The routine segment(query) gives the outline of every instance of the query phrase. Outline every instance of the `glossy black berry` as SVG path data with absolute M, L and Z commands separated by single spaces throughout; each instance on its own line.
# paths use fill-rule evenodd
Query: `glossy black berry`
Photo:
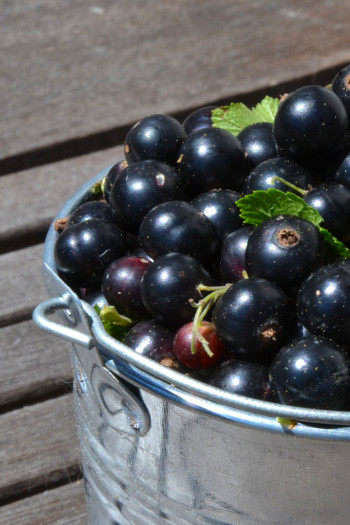
M 290 309 L 287 296 L 278 286 L 264 279 L 249 278 L 241 280 L 232 285 L 218 301 L 213 311 L 213 323 L 219 336 L 227 347 L 234 351 L 235 347 L 243 347 L 248 353 L 249 349 L 254 353 L 262 353 L 276 347 L 286 336 L 290 322 Z
M 102 291 L 107 301 L 110 305 L 115 306 L 118 312 L 129 317 L 134 321 L 148 318 L 149 314 L 143 304 L 140 293 L 141 282 L 144 274 L 147 269 L 152 263 L 147 259 L 141 257 L 131 256 L 124 256 L 113 261 L 108 267 L 104 273 L 102 281 Z
M 160 362 L 165 358 L 173 356 L 173 345 L 174 333 L 163 325 L 153 319 L 141 321 L 133 326 L 126 335 L 123 342 L 137 353 L 146 356 L 155 361 Z
M 223 240 L 231 232 L 239 228 L 244 224 L 240 216 L 240 210 L 236 205 L 236 201 L 241 198 L 241 194 L 228 189 L 216 189 L 201 194 L 194 198 L 191 202 L 197 210 L 206 216 L 212 223 L 220 239 Z
M 128 165 L 120 174 L 112 187 L 110 197 L 111 203 L 118 217 L 119 223 L 123 229 L 136 235 L 142 220 L 148 211 L 158 204 L 167 201 L 175 199 L 187 199 L 187 189 L 181 174 L 173 167 L 155 160 L 144 160 Z
M 327 229 L 335 236 L 341 239 L 349 237 L 350 231 L 350 190 L 341 184 L 333 182 L 327 182 L 319 185 L 315 187 L 304 196 L 305 201 L 319 212 L 323 219 L 322 226 Z
M 124 154 L 128 164 L 142 160 L 153 159 L 170 164 L 174 165 L 178 157 L 178 151 L 187 136 L 183 127 L 175 118 L 168 115 L 162 114 L 155 114 L 146 117 L 135 124 L 128 132 L 124 144 Z
M 95 219 L 99 219 L 108 222 L 112 223 L 117 224 L 118 218 L 114 210 L 109 203 L 101 201 L 90 201 L 82 204 L 75 209 L 69 216 L 67 220 L 66 227 L 88 220 Z
M 237 137 L 246 153 L 253 167 L 268 159 L 277 157 L 278 155 L 277 147 L 273 133 L 273 124 L 266 122 L 252 124 L 241 131 Z
M 288 293 L 296 293 L 302 281 L 312 272 L 321 266 L 324 260 L 324 248 L 323 239 L 317 227 L 310 222 L 300 217 L 289 215 L 280 215 L 268 219 L 254 229 L 248 239 L 245 257 L 246 269 L 250 277 L 259 277 L 269 280 L 282 288 Z
M 224 240 L 221 247 L 219 263 L 219 271 L 222 284 L 233 283 L 243 278 L 243 271 L 246 271 L 245 254 L 249 236 L 253 230 L 253 226 L 249 225 L 245 225 L 229 234 Z
M 218 106 L 206 106 L 198 109 L 194 111 L 189 115 L 185 119 L 182 123 L 183 126 L 187 135 L 189 135 L 194 132 L 200 130 L 210 128 L 212 127 L 212 111 Z
M 182 254 L 175 253 L 171 253 L 166 255 L 159 257 L 146 271 L 141 284 L 141 296 L 144 304 L 154 319 L 171 329 L 176 330 L 193 319 L 195 312 L 192 301 L 198 302 L 201 296 L 196 287 L 200 284 L 212 285 L 213 281 L 212 277 L 196 259 Z
M 205 215 L 201 213 L 190 202 L 173 200 L 158 205 L 151 209 L 144 218 L 140 226 L 139 233 L 139 238 L 141 245 L 151 258 L 155 259 L 161 255 L 172 252 L 176 252 L 191 256 L 201 261 L 206 265 L 211 264 L 219 246 L 219 238 L 212 223 Z
M 335 182 L 343 185 L 350 190 L 350 153 L 347 153 L 335 167 L 328 174 L 328 182 Z
M 348 119 L 345 108 L 337 95 L 329 89 L 316 85 L 312 85 L 299 88 L 284 99 L 280 104 L 274 122 L 274 135 L 280 154 L 298 162 L 304 166 L 313 166 L 328 162 L 342 147 L 348 135 Z
M 348 65 L 336 74 L 332 82 L 331 87 L 332 91 L 339 97 L 343 104 L 347 113 L 349 119 L 350 121 L 350 65 Z
M 243 194 L 249 194 L 256 190 L 266 190 L 270 188 L 275 188 L 285 192 L 299 193 L 297 191 L 278 180 L 274 177 L 279 177 L 302 189 L 306 189 L 313 184 L 313 178 L 303 167 L 288 159 L 281 157 L 277 157 L 266 160 L 251 170 L 245 182 L 243 188 Z
M 262 364 L 235 359 L 229 359 L 216 367 L 209 377 L 208 384 L 224 390 L 231 393 L 238 394 L 261 400 L 270 400 L 269 368 Z
M 111 189 L 116 179 L 123 170 L 127 165 L 127 162 L 123 159 L 112 166 L 104 179 L 102 186 L 103 190 L 103 194 L 104 198 L 108 201 L 110 201 L 110 195 Z
M 65 230 L 59 235 L 55 244 L 54 253 L 55 260 L 59 274 L 73 287 L 86 288 L 100 283 L 104 272 L 111 262 L 127 253 L 128 248 L 125 239 L 124 233 L 115 225 L 96 219 L 92 219 L 73 225 Z
M 245 156 L 244 150 L 237 138 L 232 134 L 225 130 L 216 128 L 209 128 L 192 133 L 186 140 L 179 150 L 178 163 L 178 168 L 185 177 L 189 184 L 192 197 L 213 189 L 230 189 L 236 191 L 240 191 L 250 166 Z
M 342 409 L 349 394 L 350 384 L 350 364 L 349 355 L 339 346 L 328 339 L 321 337 L 304 337 L 291 342 L 280 350 L 276 356 L 271 366 L 270 373 L 272 389 L 276 392 L 280 402 L 284 404 L 319 409 L 338 410 Z
M 309 331 L 314 334 L 324 336 L 333 340 L 342 345 L 349 345 L 350 339 L 350 263 L 347 259 L 320 268 L 306 279 L 302 284 L 297 297 L 297 309 L 300 320 Z

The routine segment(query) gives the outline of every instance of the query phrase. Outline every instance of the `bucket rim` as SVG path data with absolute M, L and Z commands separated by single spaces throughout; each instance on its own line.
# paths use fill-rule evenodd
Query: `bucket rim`
M 303 427 L 301 433 L 310 437 L 326 437 L 328 433 L 331 438 L 350 439 L 350 412 L 305 408 L 280 404 L 269 401 L 262 401 L 238 394 L 229 393 L 171 369 L 135 352 L 129 347 L 109 335 L 105 330 L 97 312 L 86 302 L 78 297 L 76 293 L 68 287 L 74 299 L 75 304 L 81 304 L 81 310 L 89 320 L 92 335 L 98 344 L 108 349 L 112 356 L 131 366 L 131 370 L 136 369 L 166 384 L 220 406 L 226 406 L 255 415 L 261 423 L 261 417 L 267 417 L 270 422 L 269 429 L 275 431 L 279 429 L 283 432 L 289 431 L 289 423 L 299 423 L 290 431 L 294 433 Z M 56 279 L 62 282 L 62 286 L 67 290 L 67 285 L 58 274 L 54 258 L 54 245 L 59 234 L 54 227 L 56 220 L 67 217 L 74 209 L 86 200 L 92 186 L 102 181 L 112 166 L 103 170 L 83 184 L 64 204 L 53 219 L 46 236 L 43 255 L 43 262 L 45 270 L 54 274 Z M 328 428 L 316 428 L 302 424 L 306 422 L 332 426 Z M 281 418 L 287 422 L 277 422 L 276 418 Z M 109 367 L 112 372 L 117 373 L 115 369 Z

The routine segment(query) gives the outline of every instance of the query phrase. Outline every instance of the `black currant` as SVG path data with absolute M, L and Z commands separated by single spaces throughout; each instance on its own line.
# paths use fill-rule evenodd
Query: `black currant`
M 273 133 L 273 123 L 262 122 L 260 123 L 255 123 L 248 126 L 241 131 L 237 137 L 243 147 L 253 167 L 268 159 L 277 157 L 278 155 L 277 147 Z
M 124 256 L 113 261 L 108 267 L 104 273 L 102 281 L 102 291 L 107 301 L 110 305 L 115 306 L 118 312 L 129 317 L 134 321 L 140 320 L 150 317 L 142 302 L 140 292 L 141 281 L 145 272 L 151 263 L 151 261 L 145 258 L 133 256 Z
M 246 269 L 250 277 L 259 277 L 269 280 L 282 288 L 289 294 L 295 294 L 303 280 L 312 272 L 321 266 L 324 260 L 324 246 L 323 239 L 317 227 L 303 218 L 291 215 L 280 215 L 267 219 L 254 229 L 248 239 L 245 256 Z
M 322 226 L 329 230 L 335 236 L 343 240 L 349 237 L 350 231 L 350 190 L 341 184 L 333 182 L 329 182 L 318 185 L 311 190 L 303 197 L 305 201 L 319 212 L 323 219 Z
M 241 198 L 241 194 L 228 189 L 216 189 L 201 194 L 194 198 L 191 202 L 197 210 L 206 216 L 212 223 L 220 239 L 224 240 L 229 233 L 239 228 L 244 224 L 240 216 L 240 210 L 236 205 L 236 201 Z
M 250 165 L 245 155 L 243 148 L 237 138 L 232 134 L 226 130 L 215 128 L 207 128 L 209 129 L 200 130 L 189 135 L 179 150 L 178 165 L 179 169 L 189 183 L 192 197 L 213 189 L 230 189 L 239 192 L 248 173 Z
M 321 166 L 328 163 L 337 152 L 341 150 L 348 136 L 348 119 L 345 108 L 337 95 L 329 89 L 315 85 L 300 87 L 285 98 L 280 104 L 274 122 L 274 135 L 280 154 L 297 162 L 306 167 Z
M 251 170 L 245 182 L 243 188 L 243 194 L 249 194 L 256 190 L 266 190 L 270 188 L 275 188 L 285 192 L 292 192 L 298 194 L 297 190 L 291 188 L 275 177 L 279 177 L 293 184 L 301 189 L 308 189 L 313 183 L 313 178 L 303 167 L 288 159 L 281 157 L 277 157 L 266 160 Z
M 276 392 L 280 402 L 284 404 L 317 409 L 338 410 L 342 409 L 349 394 L 350 384 L 350 361 L 348 353 L 335 343 L 323 337 L 310 336 L 297 339 L 282 348 L 275 357 L 270 369 L 270 377 L 272 389 Z
M 88 220 L 93 219 L 99 219 L 108 222 L 118 224 L 118 218 L 114 210 L 109 203 L 101 201 L 89 201 L 82 204 L 75 209 L 69 216 L 67 220 L 66 227 Z
M 332 91 L 339 97 L 343 104 L 347 113 L 349 119 L 350 121 L 350 65 L 348 65 L 342 69 L 337 73 L 333 79 L 331 86 Z
M 297 297 L 297 309 L 299 318 L 305 327 L 313 334 L 324 336 L 333 340 L 342 345 L 349 345 L 350 339 L 350 264 L 349 260 L 343 260 L 322 267 L 308 277 L 302 284 Z
M 199 130 L 206 129 L 212 127 L 212 111 L 218 106 L 206 106 L 198 109 L 194 111 L 189 115 L 185 119 L 182 123 L 182 127 L 183 126 L 187 135 L 189 135 L 194 132 Z
M 287 295 L 276 285 L 265 279 L 250 278 L 241 280 L 230 286 L 224 295 L 218 300 L 213 312 L 213 322 L 217 333 L 227 347 L 234 351 L 235 347 L 243 347 L 246 351 L 260 354 L 277 347 L 286 336 L 290 324 L 291 312 Z
M 173 165 L 175 164 L 178 157 L 178 151 L 186 137 L 186 133 L 182 125 L 174 118 L 168 115 L 162 114 L 155 114 L 146 117 L 135 124 L 128 132 L 124 144 L 124 150 L 125 158 L 129 164 L 140 160 L 153 159 Z
M 125 337 L 123 342 L 137 353 L 148 357 L 153 360 L 160 362 L 165 358 L 173 356 L 173 345 L 174 333 L 164 326 L 153 319 L 141 321 L 130 328 Z
M 166 253 L 175 252 L 186 254 L 198 259 L 206 265 L 210 265 L 213 261 L 219 245 L 219 238 L 212 223 L 205 215 L 201 213 L 191 204 L 185 201 L 172 200 L 158 205 L 151 209 L 144 218 L 140 226 L 139 233 L 139 238 L 141 245 L 152 259 L 154 259 Z
M 171 253 L 160 257 L 147 269 L 142 280 L 141 287 L 141 296 L 144 304 L 154 319 L 171 329 L 176 330 L 193 319 L 195 312 L 192 302 L 196 302 L 201 299 L 201 295 L 197 289 L 198 284 L 212 285 L 213 281 L 212 277 L 196 259 L 182 254 L 175 253 Z
M 224 284 L 229 283 L 233 283 L 243 278 L 243 271 L 246 271 L 245 259 L 245 255 L 248 239 L 254 227 L 250 225 L 245 225 L 240 228 L 230 233 L 224 240 L 221 247 L 219 265 L 220 280 Z
M 55 244 L 54 253 L 55 260 L 59 274 L 73 287 L 87 288 L 100 283 L 104 272 L 111 262 L 127 253 L 128 248 L 123 231 L 114 224 L 104 222 L 98 219 L 91 219 L 71 226 L 64 231 L 59 235 Z
M 348 152 L 334 168 L 328 174 L 327 180 L 330 182 L 334 182 L 342 184 L 350 190 L 350 152 Z
M 208 380 L 208 384 L 224 390 L 231 393 L 238 394 L 261 400 L 270 400 L 271 395 L 270 393 L 269 368 L 263 364 L 235 359 L 229 359 L 216 367 L 210 375 Z
M 104 179 L 102 186 L 103 188 L 103 194 L 104 198 L 108 201 L 110 201 L 110 195 L 111 189 L 116 179 L 122 171 L 127 165 L 127 163 L 125 160 L 121 160 L 112 166 Z
M 187 189 L 181 174 L 173 167 L 155 160 L 144 160 L 129 165 L 122 171 L 113 185 L 111 190 L 110 199 L 112 205 L 118 217 L 119 222 L 122 228 L 131 233 L 137 234 L 140 224 L 146 213 L 159 203 L 176 199 L 187 199 Z

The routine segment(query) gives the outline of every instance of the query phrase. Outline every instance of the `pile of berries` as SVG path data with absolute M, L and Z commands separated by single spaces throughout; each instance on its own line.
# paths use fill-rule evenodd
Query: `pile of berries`
M 338 73 L 330 86 L 308 85 L 280 98 L 272 118 L 247 124 L 237 134 L 229 131 L 227 125 L 230 108 L 203 107 L 193 112 L 181 123 L 168 115 L 156 114 L 142 119 L 128 131 L 124 146 L 125 158 L 114 165 L 100 185 L 100 195 L 95 192 L 69 216 L 55 223 L 59 230 L 54 253 L 58 273 L 78 295 L 97 308 L 106 327 L 134 351 L 229 392 L 289 405 L 321 409 L 348 410 L 350 401 L 350 188 L 350 69 L 349 65 Z M 212 116 L 222 114 L 222 127 Z

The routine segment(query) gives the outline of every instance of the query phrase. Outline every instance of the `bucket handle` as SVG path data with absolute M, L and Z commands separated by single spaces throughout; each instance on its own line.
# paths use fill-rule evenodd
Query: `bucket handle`
M 54 313 L 58 310 L 63 310 L 70 323 L 74 322 L 75 318 L 72 308 L 72 298 L 68 293 L 61 296 L 52 298 L 42 302 L 36 306 L 33 312 L 33 319 L 37 326 L 43 330 L 53 335 L 55 335 L 82 346 L 90 349 L 96 346 L 96 341 L 92 336 L 70 327 L 64 325 L 52 320 L 47 317 L 50 314 Z

